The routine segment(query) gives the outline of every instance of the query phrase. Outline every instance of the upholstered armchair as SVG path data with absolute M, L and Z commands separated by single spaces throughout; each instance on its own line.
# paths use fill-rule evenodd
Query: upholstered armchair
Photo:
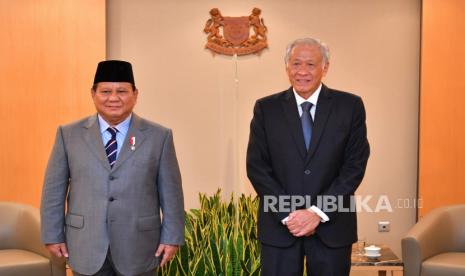
M 65 268 L 65 264 L 63 259 L 52 258 L 40 240 L 40 217 L 37 209 L 30 206 L 8 202 L 0 202 L 0 276 L 60 276 L 66 275 Z
M 423 218 L 413 227 L 402 241 L 402 252 L 404 264 L 404 276 L 465 276 L 465 205 L 455 205 L 440 208 L 433 210 Z

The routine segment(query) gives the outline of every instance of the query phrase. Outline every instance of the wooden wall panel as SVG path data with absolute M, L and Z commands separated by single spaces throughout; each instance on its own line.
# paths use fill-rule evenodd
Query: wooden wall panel
M 94 111 L 90 95 L 90 89 L 97 62 L 105 58 L 105 0 L 84 0 L 74 1 L 52 0 L 24 0 L 18 1 L 0 0 L 0 87 L 1 97 L 0 108 L 1 130 L 0 143 L 0 200 L 13 201 L 39 206 L 44 171 L 58 125 L 75 120 Z
M 465 1 L 459 0 L 423 0 L 422 25 L 421 82 L 420 117 L 419 196 L 423 201 L 423 208 L 419 209 L 420 218 L 432 209 L 441 206 L 465 202 L 465 76 Z

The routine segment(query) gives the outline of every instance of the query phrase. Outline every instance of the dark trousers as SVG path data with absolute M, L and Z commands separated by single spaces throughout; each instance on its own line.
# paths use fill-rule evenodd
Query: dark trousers
M 309 237 L 299 238 L 291 247 L 275 247 L 261 243 L 261 263 L 262 267 L 261 276 L 303 276 L 304 257 L 306 257 L 306 267 L 308 276 L 349 276 L 351 264 L 351 245 L 346 247 L 336 248 L 330 248 L 323 244 L 317 236 L 314 235 Z
M 117 270 L 114 265 L 112 260 L 110 251 L 108 249 L 108 252 L 104 263 L 100 269 L 97 273 L 92 275 L 88 275 L 80 274 L 74 271 L 73 270 L 73 275 L 76 276 L 130 276 L 128 275 L 124 275 L 117 271 Z M 156 275 L 156 269 L 140 274 L 136 275 L 137 276 L 152 276 Z

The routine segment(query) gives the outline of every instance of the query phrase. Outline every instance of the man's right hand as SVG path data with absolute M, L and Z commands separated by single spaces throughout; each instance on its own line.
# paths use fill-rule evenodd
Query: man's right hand
M 321 219 L 315 212 L 307 209 L 303 209 L 301 210 L 297 210 L 292 212 L 289 216 L 289 218 L 286 224 L 289 231 L 296 237 L 309 236 L 314 234 L 315 230 L 319 224 Z
M 63 257 L 67 258 L 68 257 L 68 253 L 67 248 L 65 243 L 57 243 L 55 244 L 46 244 L 46 247 L 54 256 L 59 257 Z

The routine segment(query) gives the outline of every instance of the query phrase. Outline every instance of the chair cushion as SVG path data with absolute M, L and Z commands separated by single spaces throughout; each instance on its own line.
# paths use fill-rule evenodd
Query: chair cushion
M 465 275 L 465 252 L 450 252 L 436 255 L 425 260 L 422 264 L 421 272 L 421 276 L 441 276 L 445 275 L 450 276 L 461 276 Z
M 26 276 L 30 275 L 39 276 L 51 275 L 51 267 L 49 259 L 34 253 L 27 251 L 23 250 L 9 249 L 4 250 L 0 250 L 0 275 L 17 276 Z

